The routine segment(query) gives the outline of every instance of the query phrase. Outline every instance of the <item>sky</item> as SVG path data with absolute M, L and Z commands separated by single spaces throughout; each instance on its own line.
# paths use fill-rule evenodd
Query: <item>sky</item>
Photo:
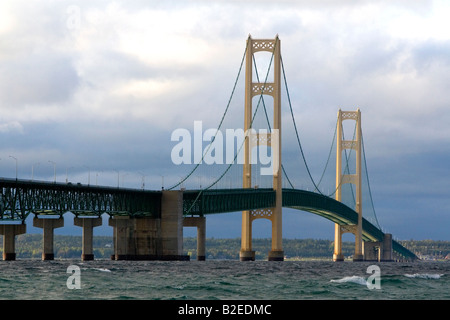
M 172 132 L 180 127 L 192 130 L 194 121 L 202 121 L 212 127 L 220 121 L 237 75 L 248 36 L 257 39 L 271 39 L 278 35 L 295 115 L 303 146 L 314 177 L 320 176 L 320 166 L 327 156 L 338 110 L 361 110 L 365 150 L 374 204 L 380 225 L 397 239 L 421 239 L 450 240 L 450 93 L 450 4 L 446 1 L 328 1 L 214 1 L 41 1 L 8 0 L 0 2 L 0 137 L 0 177 L 27 179 L 66 181 L 137 188 L 157 189 L 177 182 L 189 169 L 171 162 Z M 289 238 L 334 238 L 334 224 L 309 213 L 283 209 L 283 236 Z M 240 237 L 240 213 L 207 216 L 207 237 Z M 254 237 L 270 237 L 270 221 L 256 220 L 254 226 Z M 289 157 L 289 149 L 298 150 L 295 142 L 282 144 L 288 153 L 282 163 L 294 167 L 301 160 L 297 157 Z M 56 231 L 81 233 L 81 228 L 68 228 Z M 113 233 L 106 223 L 101 232 Z M 193 235 L 191 228 L 185 228 L 185 235 Z M 28 232 L 41 232 L 29 226 Z

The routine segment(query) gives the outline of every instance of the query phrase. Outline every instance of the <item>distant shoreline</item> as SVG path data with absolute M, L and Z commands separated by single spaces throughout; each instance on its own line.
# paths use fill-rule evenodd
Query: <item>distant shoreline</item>
M 333 241 L 320 239 L 283 239 L 283 249 L 287 260 L 303 261 L 306 260 L 318 260 L 322 261 L 331 260 L 334 246 Z M 423 260 L 437 261 L 438 260 L 450 260 L 450 241 L 422 240 L 409 240 L 401 241 L 397 240 L 404 246 L 413 252 Z M 206 238 L 206 253 L 207 259 L 239 259 L 240 243 L 240 238 Z M 54 241 L 55 259 L 68 258 L 80 258 L 81 254 L 81 249 L 82 237 L 77 235 L 59 235 L 55 234 Z M 26 258 L 32 258 L 41 259 L 42 247 L 42 234 L 24 234 L 17 236 L 16 242 L 16 249 L 17 259 Z M 113 236 L 94 236 L 94 244 L 93 242 L 94 255 L 96 259 L 109 259 L 113 253 Z M 267 258 L 267 254 L 271 246 L 271 239 L 267 238 L 259 239 L 253 239 L 253 248 L 257 260 L 263 260 Z M 183 243 L 184 253 L 190 255 L 191 259 L 196 259 L 196 237 L 185 237 Z M 343 243 L 343 252 L 346 257 L 351 256 L 354 250 L 354 243 L 348 241 Z M 3 252 L 3 237 L 0 237 L 0 252 Z

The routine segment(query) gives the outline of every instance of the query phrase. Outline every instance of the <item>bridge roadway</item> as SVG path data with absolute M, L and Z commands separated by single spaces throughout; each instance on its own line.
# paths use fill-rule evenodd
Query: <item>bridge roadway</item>
M 25 221 L 30 213 L 36 216 L 49 215 L 62 215 L 67 212 L 72 212 L 76 217 L 83 216 L 100 216 L 105 213 L 113 217 L 119 216 L 160 218 L 162 205 L 162 191 L 157 191 L 63 183 L 55 183 L 39 181 L 9 179 L 1 178 L 0 183 L 0 221 Z M 183 215 L 195 217 L 221 213 L 267 208 L 273 207 L 275 203 L 275 191 L 271 189 L 212 189 L 208 190 L 183 190 L 182 194 L 183 208 Z M 316 214 L 343 226 L 351 226 L 357 223 L 357 212 L 340 202 L 328 197 L 310 191 L 291 189 L 283 189 L 283 206 Z M 383 241 L 384 233 L 368 221 L 363 218 L 363 241 Z M 392 249 L 402 257 L 416 259 L 415 255 L 396 241 L 392 241 Z

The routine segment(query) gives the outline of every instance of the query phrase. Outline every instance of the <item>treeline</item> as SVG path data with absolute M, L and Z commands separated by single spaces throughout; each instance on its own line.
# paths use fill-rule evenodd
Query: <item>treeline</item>
M 450 241 L 421 240 L 410 240 L 406 241 L 397 241 L 401 244 L 408 249 L 416 254 L 419 258 L 424 259 L 450 259 Z
M 332 259 L 334 244 L 332 240 L 310 239 L 283 239 L 283 250 L 287 258 L 312 259 Z M 399 242 L 420 257 L 426 259 L 444 259 L 450 255 L 450 241 L 415 240 L 399 241 Z M 207 259 L 229 259 L 238 260 L 241 243 L 241 238 L 229 239 L 224 239 L 206 238 L 206 253 Z M 16 256 L 18 259 L 22 258 L 41 259 L 42 253 L 42 234 L 24 234 L 16 236 Z M 55 258 L 80 258 L 82 250 L 82 241 L 81 236 L 54 235 L 54 248 Z M 93 248 L 96 259 L 109 259 L 113 253 L 113 238 L 110 236 L 94 236 Z M 268 252 L 271 250 L 271 239 L 253 239 L 252 244 L 256 259 L 261 260 L 267 259 Z M 197 242 L 195 237 L 188 237 L 183 240 L 184 253 L 190 255 L 192 259 L 196 259 L 197 253 Z M 351 257 L 354 251 L 354 242 L 343 242 L 342 250 L 345 257 Z M 3 237 L 0 237 L 0 254 L 3 249 Z
M 318 239 L 283 239 L 283 247 L 284 253 L 287 258 L 300 258 L 309 259 L 313 258 L 322 259 L 332 259 L 334 248 L 334 241 Z M 450 241 L 420 240 L 409 240 L 405 241 L 397 241 L 414 253 L 421 259 L 430 259 L 437 260 L 450 259 Z M 231 239 L 212 239 L 206 239 L 206 256 L 210 258 L 219 259 L 239 259 L 239 253 L 241 242 L 241 238 Z M 267 259 L 268 252 L 271 250 L 271 239 L 253 239 L 252 244 L 256 259 Z M 188 238 L 184 240 L 184 249 L 192 258 L 196 258 L 196 238 Z M 355 246 L 354 242 L 348 242 L 344 241 L 342 244 L 342 252 L 345 257 L 350 257 L 354 254 Z
M 333 241 L 316 239 L 283 239 L 283 248 L 285 256 L 289 258 L 309 258 L 332 259 L 334 247 Z M 241 238 L 229 239 L 217 239 L 211 238 L 206 240 L 206 256 L 210 259 L 239 259 L 239 253 L 241 245 Z M 267 259 L 268 253 L 271 249 L 271 239 L 252 239 L 252 248 L 255 252 L 255 257 L 258 261 Z M 197 251 L 196 248 L 196 238 L 186 238 L 184 241 L 184 249 L 192 258 L 196 258 Z M 354 243 L 344 242 L 342 248 L 344 256 L 351 256 L 354 251 Z
M 23 234 L 17 236 L 15 246 L 16 254 L 16 258 L 20 259 L 21 258 L 41 259 L 42 255 L 43 241 L 43 234 Z M 58 235 L 54 235 L 54 250 L 55 258 L 80 258 L 82 251 L 82 240 L 81 236 Z M 97 258 L 110 258 L 113 253 L 113 239 L 109 236 L 95 236 L 93 240 L 93 246 L 94 256 Z M 1 247 L 0 252 L 3 252 L 3 237 L 0 237 L 0 241 Z

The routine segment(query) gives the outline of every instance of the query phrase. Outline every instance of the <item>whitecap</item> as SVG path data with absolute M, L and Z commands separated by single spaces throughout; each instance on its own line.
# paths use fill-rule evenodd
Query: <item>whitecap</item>
M 334 279 L 330 280 L 330 282 L 341 283 L 354 283 L 366 286 L 367 284 L 367 283 L 366 279 L 360 276 L 349 276 L 341 279 Z
M 442 274 L 435 274 L 421 273 L 418 273 L 414 274 L 406 274 L 403 276 L 405 276 L 409 278 L 413 278 L 428 279 L 439 279 L 444 275 Z
M 92 269 L 104 272 L 110 272 L 112 271 L 106 268 L 94 268 Z
M 183 285 L 179 285 L 177 286 L 171 286 L 171 288 L 178 290 L 182 290 L 186 287 Z

